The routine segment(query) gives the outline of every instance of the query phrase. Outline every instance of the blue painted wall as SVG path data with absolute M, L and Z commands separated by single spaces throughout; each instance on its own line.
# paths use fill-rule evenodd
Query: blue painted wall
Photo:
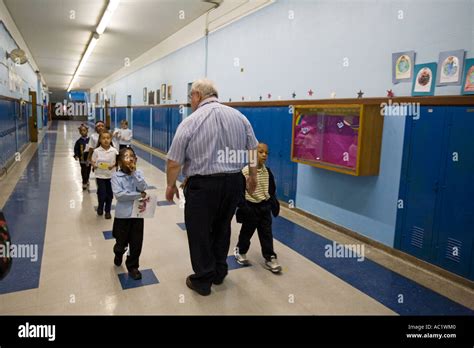
M 259 100 L 260 95 L 266 101 L 268 92 L 272 94 L 271 100 L 291 98 L 294 91 L 297 99 L 325 99 L 334 91 L 338 99 L 356 97 L 359 89 L 365 92 L 364 97 L 385 97 L 387 89 L 392 89 L 397 97 L 411 94 L 411 83 L 391 84 L 391 53 L 400 51 L 416 50 L 416 63 L 436 62 L 440 51 L 464 48 L 467 52 L 467 58 L 474 57 L 474 41 L 471 36 L 474 31 L 474 0 L 421 0 L 417 1 L 329 0 L 282 0 L 209 35 L 209 77 L 217 83 L 222 101 Z M 405 119 L 386 117 L 384 126 L 380 175 L 376 177 L 353 177 L 298 164 L 296 206 L 315 215 L 353 230 L 393 247 Z M 186 101 L 187 83 L 204 75 L 204 40 L 200 40 L 108 86 L 108 93 L 117 93 L 117 104 L 126 106 L 126 95 L 132 93 L 134 105 L 143 103 L 143 87 L 158 89 L 161 83 L 172 84 L 175 98 L 180 102 Z M 436 87 L 435 95 L 460 95 L 460 86 Z M 307 96 L 309 88 L 316 93 L 311 97 Z
M 21 151 L 24 146 L 29 142 L 27 122 L 28 105 L 24 106 L 23 113 L 21 118 L 18 117 L 19 113 L 19 103 L 16 101 L 0 99 L 0 168 L 4 167 L 8 161 L 14 158 L 16 152 Z

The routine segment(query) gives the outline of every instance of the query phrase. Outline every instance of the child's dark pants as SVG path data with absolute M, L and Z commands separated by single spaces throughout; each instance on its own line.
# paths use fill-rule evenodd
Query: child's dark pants
M 139 259 L 142 249 L 144 225 L 144 219 L 140 218 L 124 218 L 126 219 L 115 218 L 113 226 L 113 236 L 116 240 L 113 250 L 116 256 L 122 258 L 122 257 L 128 244 L 130 249 L 126 261 L 126 266 L 128 271 L 139 268 Z
M 262 254 L 267 261 L 270 261 L 272 256 L 277 256 L 274 251 L 273 246 L 272 223 L 271 208 L 269 200 L 258 203 L 254 203 L 247 201 L 247 206 L 244 210 L 243 218 L 244 218 L 241 229 L 237 246 L 240 254 L 246 254 L 250 246 L 250 241 L 256 229 L 257 229 L 258 235 L 260 242 Z
M 91 169 L 91 165 L 86 163 L 80 163 L 81 169 L 82 182 L 84 185 L 88 183 L 89 181 L 90 173 Z
M 111 179 L 103 179 L 97 178 L 97 184 L 98 206 L 98 211 L 103 211 L 105 210 L 106 213 L 110 213 L 111 209 L 111 205 L 113 197 L 113 193 L 111 183 Z M 104 210 L 104 205 L 105 205 L 105 209 Z

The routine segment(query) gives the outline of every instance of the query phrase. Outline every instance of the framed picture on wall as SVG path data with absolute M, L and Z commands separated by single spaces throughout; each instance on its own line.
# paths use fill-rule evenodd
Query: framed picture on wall
M 187 86 L 187 92 L 188 104 L 191 104 L 191 91 L 193 82 L 189 82 Z
M 160 96 L 160 90 L 156 90 L 156 95 L 155 93 L 156 99 L 156 104 L 160 104 L 161 101 L 159 100 L 161 99 Z
M 474 94 L 474 58 L 470 58 L 472 59 L 467 59 L 465 62 L 465 67 L 461 91 L 463 95 Z
M 147 90 L 146 86 L 143 90 L 143 100 L 145 104 L 146 104 L 148 96 L 147 91 Z
M 437 70 L 437 64 L 433 62 L 434 63 L 430 63 L 415 65 L 414 72 L 414 77 L 412 91 L 412 96 L 433 96 L 434 94 L 435 85 Z
M 162 84 L 161 87 L 161 96 L 162 100 L 166 100 L 166 84 Z
M 406 51 L 402 52 L 392 53 L 392 83 L 396 84 L 400 82 L 408 82 L 412 80 L 415 60 L 415 51 Z
M 172 85 L 168 85 L 167 90 L 167 99 L 170 100 L 172 99 Z
M 154 105 L 155 101 L 154 102 L 155 97 L 154 95 L 154 91 L 150 91 L 148 94 L 148 104 L 150 105 Z
M 464 50 L 456 50 L 454 51 L 446 51 L 439 54 L 438 66 L 437 77 L 437 86 L 453 85 L 457 85 L 461 84 L 462 73 L 463 69 L 465 52 Z

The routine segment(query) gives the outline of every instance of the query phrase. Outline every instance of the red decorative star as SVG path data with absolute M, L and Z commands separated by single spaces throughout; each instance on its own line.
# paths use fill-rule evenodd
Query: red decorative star
M 272 94 L 268 93 L 268 99 L 271 99 L 271 95 Z
M 308 92 L 308 95 L 311 96 L 315 93 L 313 92 L 311 88 Z
M 391 98 L 394 97 L 394 93 L 393 93 L 392 89 L 388 90 L 387 91 L 387 97 Z

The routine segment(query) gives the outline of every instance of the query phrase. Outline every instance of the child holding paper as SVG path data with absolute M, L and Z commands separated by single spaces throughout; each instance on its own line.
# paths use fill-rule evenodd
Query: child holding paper
M 98 140 L 99 146 L 94 150 L 91 162 L 96 174 L 98 202 L 97 215 L 102 216 L 105 209 L 105 219 L 111 219 L 111 214 L 110 214 L 113 195 L 111 184 L 111 179 L 113 172 L 115 172 L 116 159 L 118 152 L 111 144 L 112 139 L 110 133 L 104 130 L 99 136 Z
M 146 197 L 147 184 L 141 171 L 136 170 L 136 166 L 137 158 L 132 148 L 124 148 L 119 151 L 118 162 L 120 170 L 114 173 L 112 177 L 112 189 L 117 201 L 115 216 L 113 227 L 113 236 L 117 240 L 113 250 L 115 254 L 114 263 L 117 267 L 122 264 L 122 258 L 128 244 L 130 248 L 130 252 L 126 260 L 126 266 L 130 277 L 135 280 L 141 279 L 141 274 L 139 270 L 139 258 L 142 250 L 144 226 L 144 218 L 132 218 L 132 214 L 134 201 Z

